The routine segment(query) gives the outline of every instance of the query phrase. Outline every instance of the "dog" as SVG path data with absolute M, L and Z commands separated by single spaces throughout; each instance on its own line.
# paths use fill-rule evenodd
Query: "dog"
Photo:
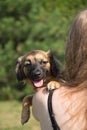
M 47 90 L 54 89 L 55 89 L 56 85 L 58 89 L 59 86 L 59 83 L 55 81 L 57 81 L 60 80 L 62 75 L 61 67 L 60 63 L 56 59 L 50 51 L 46 52 L 41 50 L 34 50 L 30 52 L 29 52 L 23 56 L 22 56 L 17 59 L 16 66 L 16 70 L 15 68 L 16 74 L 18 81 L 22 81 L 23 80 L 28 83 L 33 85 L 31 86 L 33 86 L 35 91 L 37 92 L 38 91 L 43 87 L 47 87 L 49 89 Z M 32 105 L 32 101 L 33 95 L 28 95 L 30 96 L 25 96 L 22 103 L 22 108 L 21 119 L 21 123 L 23 124 L 27 122 L 29 120 L 30 116 L 30 106 Z M 51 80 L 52 82 L 52 83 L 50 82 Z

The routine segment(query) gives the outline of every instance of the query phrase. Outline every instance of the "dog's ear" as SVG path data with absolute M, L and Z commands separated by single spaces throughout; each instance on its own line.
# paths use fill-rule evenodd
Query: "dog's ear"
M 19 57 L 16 61 L 16 65 L 15 70 L 17 78 L 18 81 L 22 81 L 24 79 L 24 75 L 22 69 L 22 62 L 23 56 Z
M 51 74 L 55 77 L 60 77 L 62 72 L 61 71 L 61 67 L 60 63 L 54 56 L 51 51 L 48 51 L 47 53 L 50 59 L 51 69 Z

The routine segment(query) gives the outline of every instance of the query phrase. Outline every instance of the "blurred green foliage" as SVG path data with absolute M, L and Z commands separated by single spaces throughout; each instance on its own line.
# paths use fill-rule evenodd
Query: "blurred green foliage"
M 25 84 L 18 83 L 16 79 L 15 72 L 15 61 L 17 57 L 26 53 L 31 50 L 37 49 L 41 49 L 46 51 L 48 50 L 52 50 L 62 63 L 64 63 L 64 55 L 65 43 L 66 41 L 69 28 L 73 19 L 78 12 L 87 7 L 87 1 L 85 0 L 69 0 L 65 1 L 57 0 L 24 0 L 1 0 L 0 3 L 0 99 L 19 99 L 23 97 L 25 95 L 34 91 L 28 86 L 27 88 Z

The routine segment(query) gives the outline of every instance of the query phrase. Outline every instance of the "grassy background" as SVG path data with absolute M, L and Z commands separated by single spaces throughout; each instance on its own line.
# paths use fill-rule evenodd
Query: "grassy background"
M 33 117 L 31 113 L 31 116 L 30 121 L 24 125 L 22 126 L 20 122 L 21 107 L 21 103 L 20 103 L 16 101 L 7 101 L 3 102 L 0 102 L 0 130 L 40 130 L 39 124 Z

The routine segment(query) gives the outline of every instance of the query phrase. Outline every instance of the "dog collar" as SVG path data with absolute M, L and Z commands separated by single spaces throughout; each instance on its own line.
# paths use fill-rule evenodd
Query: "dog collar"
M 53 130 L 60 130 L 60 129 L 55 119 L 55 118 L 52 107 L 52 97 L 54 90 L 55 89 L 49 91 L 48 102 L 48 110 L 50 118 L 52 124 Z

